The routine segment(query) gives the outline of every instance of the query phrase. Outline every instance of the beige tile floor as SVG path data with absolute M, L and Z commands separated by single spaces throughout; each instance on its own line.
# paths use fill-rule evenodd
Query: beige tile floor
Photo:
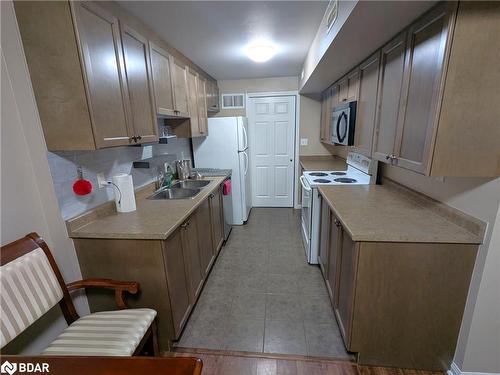
M 300 211 L 282 208 L 253 208 L 247 225 L 234 227 L 229 240 L 217 260 L 196 306 L 178 343 L 177 347 L 238 351 L 344 358 L 351 358 L 344 348 L 319 268 L 307 264 L 300 234 Z

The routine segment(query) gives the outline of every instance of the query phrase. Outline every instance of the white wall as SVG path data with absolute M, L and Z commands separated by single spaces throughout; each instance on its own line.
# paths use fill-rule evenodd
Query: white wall
M 423 176 L 400 168 L 384 165 L 382 169 L 382 174 L 387 177 L 424 194 L 458 209 L 489 224 L 483 243 L 480 247 L 473 274 L 456 350 L 454 361 L 462 371 L 469 372 L 500 373 L 500 262 L 499 229 L 500 178 L 495 179 L 487 178 L 446 178 L 442 180 Z
M 300 146 L 299 151 L 300 155 L 330 155 L 331 153 L 319 140 L 321 106 L 320 102 L 300 95 L 299 106 L 300 119 L 299 117 L 300 138 L 308 138 L 309 142 L 308 146 Z M 295 91 L 298 89 L 298 77 L 272 77 L 270 78 L 231 80 L 224 80 L 218 81 L 219 89 L 220 93 L 241 93 L 264 92 Z M 238 116 L 246 116 L 246 107 L 245 109 L 222 110 L 215 116 L 219 117 Z
M 60 215 L 46 156 L 46 148 L 36 105 L 13 8 L 12 1 L 1 1 L 1 176 L 1 244 L 5 244 L 34 231 L 38 232 L 46 241 L 51 249 L 66 281 L 70 282 L 82 278 L 72 241 L 68 238 L 65 224 Z M 60 312 L 56 306 L 42 322 L 35 323 L 29 333 L 37 335 L 32 337 L 19 337 L 1 352 L 32 354 L 38 353 L 67 326 Z M 88 314 L 88 305 L 84 296 L 75 300 L 76 307 L 81 314 Z

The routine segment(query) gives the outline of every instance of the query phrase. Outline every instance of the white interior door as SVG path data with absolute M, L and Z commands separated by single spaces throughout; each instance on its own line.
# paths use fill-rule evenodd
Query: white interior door
M 295 140 L 296 107 L 295 96 L 279 96 L 275 97 L 255 97 L 249 99 L 249 122 L 251 165 L 251 172 L 253 185 L 252 194 L 252 205 L 259 207 L 293 207 Z

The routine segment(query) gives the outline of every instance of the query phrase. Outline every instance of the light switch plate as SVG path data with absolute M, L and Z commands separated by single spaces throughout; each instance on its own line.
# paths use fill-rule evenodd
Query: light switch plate
M 308 138 L 301 138 L 300 141 L 300 145 L 303 146 L 307 146 L 308 144 Z

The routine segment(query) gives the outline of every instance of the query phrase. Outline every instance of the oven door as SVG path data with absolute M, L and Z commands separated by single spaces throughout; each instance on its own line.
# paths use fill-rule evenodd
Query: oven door
M 311 234 L 311 224 L 312 202 L 312 189 L 304 177 L 305 176 L 300 176 L 300 180 L 302 187 L 302 201 L 301 216 L 302 236 L 304 244 L 307 259 L 309 259 L 310 248 Z

